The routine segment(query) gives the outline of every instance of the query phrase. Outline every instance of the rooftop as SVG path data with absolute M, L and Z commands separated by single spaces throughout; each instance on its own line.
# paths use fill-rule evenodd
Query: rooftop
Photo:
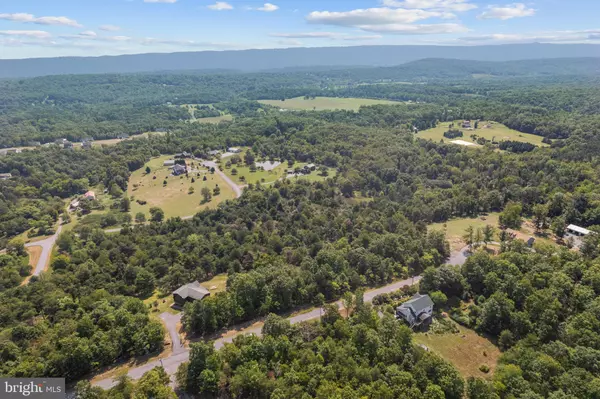
M 433 306 L 434 304 L 430 297 L 428 295 L 424 295 L 416 294 L 409 300 L 403 303 L 400 307 L 403 308 L 411 308 L 415 314 L 418 314 L 427 308 Z
M 210 294 L 210 293 L 206 288 L 202 287 L 198 281 L 194 281 L 194 282 L 184 285 L 179 288 L 173 292 L 174 295 L 178 295 L 184 299 L 191 298 L 196 300 L 200 300 L 206 296 Z
M 591 233 L 591 231 L 585 228 L 572 224 L 571 224 L 567 226 L 567 230 L 573 231 L 578 233 L 580 234 L 587 235 Z

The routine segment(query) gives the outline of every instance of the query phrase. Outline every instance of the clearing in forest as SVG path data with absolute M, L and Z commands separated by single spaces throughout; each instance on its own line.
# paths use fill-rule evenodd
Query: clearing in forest
M 212 174 L 204 167 L 195 161 L 187 160 L 189 170 L 188 175 L 173 176 L 170 169 L 162 164 L 167 160 L 172 159 L 172 156 L 161 156 L 153 159 L 137 171 L 133 172 L 129 180 L 128 196 L 135 198 L 131 201 L 131 213 L 134 218 L 137 212 L 143 212 L 148 220 L 150 216 L 149 209 L 153 207 L 160 207 L 164 212 L 166 217 L 181 217 L 193 215 L 203 209 L 214 208 L 220 203 L 228 199 L 234 199 L 235 195 L 230 186 L 217 174 Z M 201 191 L 205 187 L 209 188 L 212 197 L 209 202 L 200 204 L 203 199 Z M 220 189 L 220 195 L 213 195 L 213 191 L 217 184 Z M 150 173 L 146 173 L 146 167 L 150 167 Z M 143 205 L 137 201 L 146 201 L 147 203 Z M 193 186 L 193 193 L 188 192 Z
M 387 100 L 378 100 L 359 98 L 318 97 L 307 99 L 303 97 L 298 97 L 294 98 L 283 100 L 258 100 L 261 103 L 278 107 L 282 109 L 299 110 L 314 110 L 318 111 L 323 110 L 331 110 L 338 109 L 359 111 L 360 106 L 366 106 L 384 104 L 390 105 L 393 104 L 399 104 L 401 103 Z
M 432 140 L 438 142 L 443 139 L 446 143 L 455 140 L 472 143 L 476 143 L 476 139 L 473 139 L 472 135 L 485 138 L 486 140 L 498 142 L 503 141 L 514 141 L 530 143 L 539 146 L 548 146 L 542 142 L 542 136 L 519 132 L 504 125 L 496 122 L 480 121 L 477 129 L 468 130 L 462 127 L 462 121 L 455 121 L 453 129 L 459 130 L 463 133 L 463 137 L 458 137 L 451 139 L 444 137 L 443 134 L 449 130 L 449 125 L 453 122 L 447 122 L 439 123 L 437 127 L 421 131 L 417 133 L 416 137 L 428 140 Z M 474 120 L 470 122 L 474 125 Z
M 472 330 L 456 324 L 459 332 L 439 334 L 431 333 L 417 333 L 413 335 L 414 342 L 421 345 L 425 345 L 430 351 L 439 355 L 446 360 L 452 363 L 465 378 L 470 376 L 483 378 L 493 375 L 498 359 L 501 354 L 500 350 L 489 340 L 479 335 Z M 488 373 L 482 372 L 479 368 L 483 365 L 489 367 Z

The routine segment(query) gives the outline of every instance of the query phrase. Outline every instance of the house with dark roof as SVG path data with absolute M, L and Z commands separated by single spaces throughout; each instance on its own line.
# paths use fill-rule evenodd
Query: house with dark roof
M 396 318 L 404 320 L 411 328 L 423 325 L 427 325 L 432 321 L 434 303 L 428 295 L 424 295 L 416 294 L 409 300 L 400 305 L 396 310 Z
M 182 306 L 187 302 L 191 302 L 201 300 L 211 294 L 206 288 L 202 287 L 198 281 L 194 281 L 194 282 L 184 285 L 179 288 L 173 292 L 173 296 L 175 304 Z
M 172 169 L 173 172 L 172 172 L 174 176 L 178 176 L 187 173 L 187 169 L 186 166 L 179 164 L 175 164 Z

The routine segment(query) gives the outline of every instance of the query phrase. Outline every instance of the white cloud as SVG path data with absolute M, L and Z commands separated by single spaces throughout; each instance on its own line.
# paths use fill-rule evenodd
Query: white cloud
M 137 40 L 140 44 L 145 46 L 160 45 L 166 45 L 177 46 L 192 47 L 213 49 L 234 48 L 238 48 L 239 46 L 233 43 L 223 42 L 198 42 L 191 40 L 169 39 L 145 38 Z
M 298 39 L 302 38 L 309 39 L 327 39 L 340 40 L 351 41 L 372 40 L 379 39 L 383 36 L 377 35 L 356 35 L 354 36 L 331 32 L 301 32 L 297 33 L 272 33 L 268 35 L 272 37 L 277 37 L 289 39 Z
M 118 31 L 122 29 L 118 26 L 112 25 L 102 25 L 97 28 L 104 31 Z
M 302 32 L 298 33 L 272 33 L 268 35 L 274 37 L 291 38 L 332 38 L 338 35 L 338 34 L 331 32 Z
M 270 3 L 266 3 L 261 7 L 257 8 L 257 10 L 262 11 L 268 12 L 272 12 L 278 10 L 279 8 L 278 6 Z
M 175 3 L 178 1 L 176 0 L 144 0 L 145 3 Z
M 405 0 L 401 1 L 397 0 L 382 0 L 382 5 L 390 7 L 397 7 L 411 9 L 428 9 L 445 10 L 457 12 L 465 12 L 477 8 L 477 5 L 468 2 L 470 0 Z
M 83 37 L 95 37 L 98 35 L 93 31 L 83 31 L 85 32 L 81 32 L 79 35 Z
M 372 25 L 380 25 L 398 23 L 412 23 L 421 20 L 433 17 L 440 17 L 443 13 L 422 10 L 418 9 L 402 9 L 380 8 L 371 8 L 369 9 L 357 9 L 350 11 L 342 12 L 316 11 L 312 12 L 306 17 L 307 21 L 311 23 L 332 25 L 345 26 Z
M 483 19 L 495 19 L 506 20 L 514 18 L 531 16 L 535 15 L 536 10 L 532 8 L 527 8 L 526 4 L 520 3 L 516 3 L 503 6 L 489 6 L 488 9 L 478 16 L 478 18 Z
M 362 30 L 371 32 L 395 34 L 408 35 L 435 34 L 441 34 L 460 33 L 470 31 L 466 26 L 459 24 L 447 23 L 445 24 L 397 24 L 375 25 L 363 25 L 357 26 Z
M 35 17 L 34 15 L 25 13 L 18 13 L 10 14 L 4 13 L 0 15 L 0 19 L 5 20 L 17 22 L 40 24 L 41 25 L 58 25 L 74 27 L 83 27 L 78 22 L 69 18 L 62 16 L 57 17 L 51 16 Z
M 288 47 L 298 47 L 303 45 L 304 44 L 300 41 L 295 39 L 285 39 L 277 41 L 277 44 Z
M 37 30 L 5 30 L 0 32 L 0 36 L 23 37 L 41 39 L 46 39 L 51 37 L 51 34 L 49 32 Z
M 517 34 L 511 33 L 507 34 L 503 33 L 499 33 L 482 35 L 477 35 L 459 38 L 459 41 L 471 44 L 479 44 L 522 43 L 586 43 L 600 41 L 600 29 L 593 29 L 591 30 L 581 30 L 559 31 L 528 33 L 521 33 Z
M 231 4 L 227 3 L 228 2 L 217 1 L 215 4 L 207 6 L 210 9 L 219 11 L 226 10 L 230 10 L 234 8 Z

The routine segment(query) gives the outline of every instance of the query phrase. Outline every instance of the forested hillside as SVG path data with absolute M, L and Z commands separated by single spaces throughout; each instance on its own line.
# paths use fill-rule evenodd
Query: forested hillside
M 470 63 L 427 59 L 402 67 L 244 74 L 218 73 L 59 76 L 1 82 L 0 143 L 3 147 L 91 136 L 97 139 L 161 129 L 164 133 L 91 148 L 66 148 L 55 145 L 0 156 L 0 168 L 0 258 L 0 375 L 18 377 L 64 377 L 76 384 L 79 398 L 173 397 L 166 371 L 157 367 L 136 382 L 120 376 L 114 388 L 105 391 L 86 382 L 93 374 L 127 361 L 146 362 L 147 357 L 175 353 L 167 344 L 159 313 L 178 317 L 186 337 L 198 341 L 190 345 L 189 362 L 182 363 L 176 376 L 180 390 L 205 397 L 310 398 L 596 398 L 600 393 L 598 302 L 599 284 L 600 234 L 591 233 L 576 244 L 564 238 L 566 226 L 572 223 L 600 232 L 600 127 L 596 65 L 589 60 L 528 61 L 518 64 Z M 378 301 L 375 308 L 362 300 L 363 291 L 422 275 L 419 285 L 389 295 L 406 301 L 406 293 L 419 290 L 435 298 L 436 318 L 489 338 L 500 361 L 478 378 L 470 378 L 439 353 L 414 345 L 416 335 L 394 318 L 392 306 Z M 157 196 L 179 195 L 199 204 L 201 197 L 190 184 L 206 180 L 202 202 L 225 189 L 221 174 L 232 179 L 227 188 L 240 190 L 187 218 L 164 218 L 165 212 L 139 195 L 140 185 L 156 186 Z M 468 259 L 448 242 L 447 225 L 461 219 L 480 222 L 493 216 L 502 228 L 497 237 L 470 238 Z M 61 219 L 65 222 L 45 272 L 32 278 L 23 239 L 52 235 Z M 312 104 L 321 98 L 388 99 L 399 103 L 317 111 L 313 105 L 293 110 L 256 101 L 292 99 Z M 185 305 L 183 312 L 169 307 L 173 291 L 188 282 L 209 282 L 217 276 L 223 279 L 207 298 Z M 239 337 L 219 351 L 209 341 L 222 332 L 264 320 L 263 337 Z M 282 316 L 326 304 L 321 322 L 290 325 Z M 525 219 L 539 242 L 530 248 L 506 229 L 519 229 Z M 197 121 L 224 112 L 231 119 L 212 124 Z M 186 168 L 179 176 L 163 164 L 166 159 Z M 435 141 L 420 138 L 431 129 L 439 134 Z M 340 299 L 347 307 L 341 315 L 333 303 Z M 92 200 L 79 198 L 89 190 L 96 191 Z M 66 210 L 74 198 L 85 204 Z M 473 140 L 467 148 L 452 139 Z M 299 177 L 296 170 L 315 169 Z M 267 162 L 279 170 L 265 171 Z M 447 265 L 458 256 L 459 266 Z

